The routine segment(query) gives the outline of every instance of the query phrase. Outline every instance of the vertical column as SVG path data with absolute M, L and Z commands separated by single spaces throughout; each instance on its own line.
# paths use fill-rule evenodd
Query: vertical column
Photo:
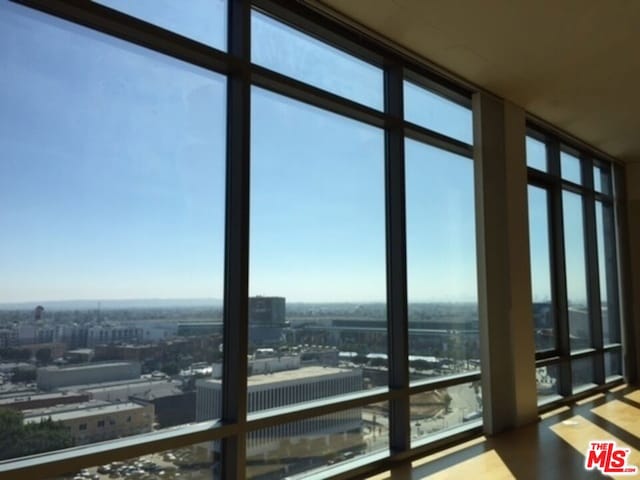
M 590 191 L 583 195 L 583 207 L 585 238 L 585 270 L 587 274 L 587 302 L 588 306 L 591 338 L 591 346 L 601 351 L 594 358 L 594 379 L 597 384 L 601 385 L 605 383 L 605 372 L 603 346 L 603 336 L 600 285 L 605 279 L 600 277 L 596 225 L 596 218 L 595 195 Z M 594 185 L 593 164 L 589 157 L 582 157 L 582 177 L 585 186 L 592 189 Z
M 623 307 L 624 311 L 624 338 L 625 372 L 628 382 L 635 385 L 640 384 L 640 250 L 637 246 L 640 246 L 640 161 L 626 164 L 624 175 L 626 182 L 621 182 L 621 172 L 616 167 L 616 186 L 618 191 L 623 190 L 620 200 L 625 203 L 621 204 L 622 215 L 618 215 L 620 226 L 620 235 L 621 252 L 620 261 L 621 273 L 625 280 L 621 283 L 624 287 Z
M 389 386 L 390 390 L 403 390 L 408 394 L 390 401 L 389 423 L 390 447 L 391 452 L 401 452 L 410 450 L 410 401 L 408 397 L 409 376 L 408 353 L 408 317 L 407 294 L 406 241 L 404 135 L 402 126 L 403 110 L 403 68 L 399 65 L 390 65 L 385 72 L 385 110 L 392 118 L 392 124 L 388 126 L 385 137 L 386 149 L 385 155 L 387 239 L 387 277 L 388 329 Z
M 485 94 L 479 93 L 473 97 L 474 121 L 474 163 L 475 175 L 480 337 L 485 433 L 492 434 L 534 421 L 537 417 L 537 399 L 535 377 L 535 352 L 533 330 L 527 210 L 527 174 L 525 156 L 525 113 L 521 108 Z
M 239 60 L 237 68 L 228 76 L 227 109 L 227 154 L 225 254 L 224 333 L 222 401 L 222 421 L 239 426 L 237 434 L 222 440 L 222 465 L 221 478 L 243 480 L 246 476 L 246 436 L 245 432 L 247 412 L 248 288 L 249 252 L 250 109 L 250 0 L 229 0 L 228 51 Z

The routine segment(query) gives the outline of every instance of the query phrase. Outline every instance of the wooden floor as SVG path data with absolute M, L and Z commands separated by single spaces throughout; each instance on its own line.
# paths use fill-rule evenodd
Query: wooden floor
M 408 480 L 429 479 L 433 480 L 456 479 L 470 480 L 485 479 L 563 479 L 630 478 L 640 479 L 640 474 L 614 477 L 606 477 L 596 471 L 586 471 L 584 465 L 586 452 L 590 440 L 613 440 L 620 446 L 631 448 L 629 464 L 640 467 L 640 390 L 622 386 L 583 400 L 571 406 L 566 406 L 542 416 L 538 423 L 489 438 L 481 437 L 369 478 L 369 480 Z

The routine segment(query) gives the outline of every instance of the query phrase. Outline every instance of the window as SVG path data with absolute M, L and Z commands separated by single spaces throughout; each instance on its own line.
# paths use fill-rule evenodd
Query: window
M 265 400 L 256 406 L 256 410 L 278 407 L 387 385 L 387 337 L 385 293 L 384 156 L 384 131 L 254 87 L 252 92 L 250 293 L 249 312 L 249 347 L 251 370 L 249 392 L 268 381 L 273 384 L 297 382 L 301 389 L 298 395 L 277 399 L 270 389 Z M 330 381 L 331 388 L 322 390 L 321 381 Z M 339 379 L 347 379 L 347 384 L 337 385 Z M 352 351 L 354 356 L 340 355 Z
M 0 60 L 8 74 L 1 77 L 0 146 L 5 153 L 0 164 L 0 257 L 4 274 L 0 280 L 0 302 L 12 307 L 0 309 L 1 324 L 29 324 L 31 328 L 17 329 L 16 349 L 39 343 L 32 380 L 19 382 L 34 402 L 24 415 L 27 422 L 50 416 L 58 428 L 72 424 L 70 409 L 76 417 L 89 416 L 98 409 L 138 412 L 144 408 L 133 400 L 144 401 L 171 392 L 175 403 L 155 405 L 161 428 L 196 422 L 195 383 L 204 361 L 210 373 L 221 361 L 225 193 L 226 77 L 5 1 L 0 6 Z M 59 396 L 63 405 L 43 409 L 37 406 L 39 397 Z M 147 432 L 153 429 L 153 415 L 143 427 L 106 438 Z M 52 440 L 42 443 L 49 451 L 69 444 Z M 87 437 L 76 445 L 95 441 Z
M 405 144 L 406 154 L 407 261 L 408 273 L 410 366 L 414 380 L 478 371 L 480 362 L 477 301 L 474 209 L 473 165 L 472 160 L 408 139 Z
M 471 109 L 446 98 L 442 95 L 421 87 L 410 81 L 404 80 L 404 94 L 405 116 L 408 121 L 453 138 L 468 144 L 473 144 L 472 119 Z
M 563 207 L 565 263 L 570 342 L 572 350 L 592 347 L 591 332 L 591 313 L 588 306 L 587 293 L 586 255 L 584 241 L 583 199 L 580 195 L 565 190 L 562 197 Z
M 226 50 L 227 42 L 227 27 L 226 22 L 227 0 L 191 0 L 187 9 L 183 4 L 168 0 L 137 0 L 133 2 L 122 0 L 95 0 L 99 3 L 184 36 L 222 50 Z
M 252 40 L 251 51 L 251 60 L 256 64 L 276 71 L 285 75 L 379 110 L 383 109 L 383 77 L 382 70 L 300 31 L 257 11 L 253 11 L 251 15 Z
M 469 96 L 443 87 L 414 71 L 404 81 L 401 69 L 395 94 L 385 82 L 384 55 L 305 21 L 303 17 L 264 10 L 244 11 L 250 36 L 227 31 L 227 13 L 241 8 L 241 2 L 207 1 L 179 10 L 169 2 L 103 0 L 77 6 L 84 27 L 7 1 L 0 6 L 1 60 L 11 74 L 3 76 L 0 143 L 6 155 L 0 165 L 1 293 L 0 321 L 35 325 L 16 341 L 62 343 L 64 350 L 38 351 L 33 395 L 64 395 L 66 404 L 51 409 L 52 428 L 65 432 L 69 425 L 86 432 L 31 451 L 15 452 L 12 457 L 56 450 L 74 460 L 91 452 L 84 446 L 99 440 L 106 449 L 135 445 L 150 455 L 135 466 L 158 463 L 155 442 L 171 439 L 178 449 L 161 457 L 178 470 L 205 460 L 221 475 L 237 466 L 256 479 L 274 467 L 302 475 L 354 460 L 368 461 L 393 447 L 390 432 L 412 432 L 415 445 L 428 443 L 445 431 L 469 431 L 479 425 L 479 356 L 475 274 L 471 115 Z M 388 270 L 389 251 L 404 252 L 405 237 L 388 233 L 392 205 L 406 204 L 409 217 L 410 305 L 410 347 L 401 352 L 413 372 L 404 397 L 412 406 L 412 422 L 392 420 L 397 401 L 389 390 L 398 362 L 390 352 L 390 325 L 397 331 L 400 319 L 387 312 L 389 285 L 400 279 Z M 405 113 L 406 154 L 393 155 L 387 147 L 392 98 Z M 243 463 L 225 463 L 223 445 L 242 435 L 248 440 Z M 247 356 L 247 374 L 224 385 L 224 355 L 240 365 Z M 405 162 L 410 175 L 390 189 L 388 166 Z M 426 430 L 440 412 L 423 407 L 435 394 L 444 410 L 443 428 Z M 227 330 L 247 321 L 247 343 L 235 334 L 225 337 L 224 314 L 232 318 Z M 109 464 L 91 468 L 98 474 L 122 473 Z M 247 395 L 247 412 L 238 412 L 237 391 Z M 244 258 L 249 269 L 246 292 L 239 271 Z M 217 428 L 225 413 L 248 421 L 227 421 L 228 428 Z M 431 206 L 437 199 L 446 199 L 447 215 Z M 234 43 L 251 37 L 250 53 Z M 242 167 L 250 170 L 249 182 L 242 185 Z M 190 444 L 208 438 L 203 451 Z M 398 289 L 393 302 L 407 301 Z M 456 266 L 447 273 L 441 260 Z M 246 297 L 246 319 L 239 307 Z M 441 259 L 432 250 L 447 248 Z M 313 462 L 296 461 L 304 453 Z M 282 412 L 298 415 L 284 421 Z
M 615 242 L 614 202 L 611 169 L 611 164 L 560 143 L 556 138 L 533 130 L 527 140 L 527 164 L 529 168 L 529 215 L 534 332 L 536 344 L 538 400 L 542 404 L 620 379 L 621 372 L 620 318 L 618 304 L 617 266 Z
M 556 323 L 554 316 L 554 305 L 552 298 L 551 255 L 550 247 L 551 243 L 549 228 L 549 203 L 548 192 L 543 188 L 531 185 L 528 189 L 529 207 L 529 229 L 532 292 L 535 344 L 538 351 L 557 348 Z

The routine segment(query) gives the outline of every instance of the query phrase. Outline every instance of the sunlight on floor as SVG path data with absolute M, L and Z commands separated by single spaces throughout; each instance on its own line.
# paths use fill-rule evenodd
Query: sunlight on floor
M 558 423 L 551 427 L 552 431 L 584 456 L 588 450 L 590 441 L 601 440 L 603 441 L 612 440 L 620 447 L 630 448 L 631 452 L 628 458 L 628 464 L 637 466 L 640 465 L 640 451 L 630 447 L 615 436 L 579 415 Z M 616 422 L 609 420 L 612 424 Z

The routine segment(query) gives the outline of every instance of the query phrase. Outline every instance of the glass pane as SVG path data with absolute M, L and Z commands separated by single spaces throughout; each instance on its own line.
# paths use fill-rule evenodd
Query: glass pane
M 252 93 L 250 295 L 249 329 L 250 351 L 249 403 L 251 411 L 327 397 L 387 384 L 386 353 L 386 299 L 384 156 L 384 136 L 381 130 L 254 87 Z
M 116 461 L 105 464 L 87 468 L 61 476 L 51 477 L 47 480 L 92 480 L 123 479 L 150 480 L 178 480 L 182 479 L 199 480 L 211 480 L 218 478 L 216 474 L 219 470 L 214 446 L 214 442 L 204 442 L 185 447 L 132 458 L 124 461 Z
M 606 194 L 612 194 L 610 169 L 597 166 L 594 166 L 594 189 L 598 192 Z
M 528 189 L 529 203 L 529 229 L 531 269 L 533 312 L 536 350 L 555 349 L 556 345 L 555 321 L 553 313 L 551 278 L 551 263 L 548 206 L 548 194 L 545 189 L 529 185 Z
M 186 2 L 171 0 L 93 0 L 99 3 L 145 21 L 205 44 L 225 51 L 227 47 L 227 0 L 190 0 Z
M 412 442 L 419 441 L 441 432 L 466 424 L 482 422 L 482 399 L 480 382 L 472 382 L 412 395 L 410 400 L 411 430 Z
M 580 160 L 576 157 L 565 152 L 561 152 L 560 156 L 561 166 L 561 175 L 563 179 L 579 184 L 582 184 L 581 164 Z
M 538 405 L 548 402 L 557 398 L 559 394 L 559 388 L 560 384 L 559 379 L 560 369 L 559 365 L 550 365 L 536 368 L 536 381 L 538 401 Z
M 619 343 L 621 339 L 620 332 L 620 321 L 618 303 L 617 268 L 616 263 L 614 224 L 614 216 L 612 207 L 596 200 L 595 208 L 599 274 L 603 336 L 604 344 Z
M 413 379 L 436 377 L 479 369 L 479 349 L 475 242 L 473 164 L 470 160 L 412 140 L 406 140 L 406 188 L 409 326 L 410 365 Z
M 449 100 L 444 97 L 408 81 L 404 81 L 404 112 L 406 120 L 469 144 L 473 144 L 472 117 L 471 109 Z
M 609 352 L 605 352 L 605 376 L 608 380 L 608 378 L 622 375 L 621 351 L 611 351 Z
M 383 73 L 381 69 L 344 52 L 261 13 L 252 10 L 251 21 L 252 35 L 251 58 L 254 63 L 301 81 L 379 110 L 383 110 Z
M 0 265 L 0 322 L 11 350 L 0 354 L 14 363 L 0 393 L 0 406 L 18 391 L 24 397 L 17 412 L 5 413 L 16 419 L 16 438 L 26 438 L 3 455 L 15 456 L 116 438 L 195 421 L 195 390 L 182 371 L 199 362 L 211 362 L 221 343 L 224 250 L 225 126 L 226 85 L 224 77 L 6 2 L 0 2 L 0 61 L 8 75 L 0 75 L 0 148 L 4 154 L 0 167 Z M 176 340 L 181 322 L 209 326 L 210 334 Z M 49 442 L 28 441 L 42 434 L 42 429 L 52 432 Z
M 564 190 L 563 195 L 563 211 L 567 289 L 570 342 L 572 350 L 591 347 L 590 315 L 588 310 L 583 221 L 583 209 L 581 196 Z
M 574 393 L 587 387 L 594 386 L 594 357 L 589 356 L 589 357 L 571 360 L 572 378 L 572 385 Z
M 389 422 L 388 403 L 385 402 L 347 410 L 263 429 L 249 434 L 247 441 L 247 479 L 278 479 L 282 478 L 301 480 L 324 473 L 334 465 L 360 458 L 368 454 L 383 450 L 388 448 L 388 426 Z
M 547 171 L 548 167 L 547 166 L 546 145 L 543 143 L 531 137 L 526 137 L 526 156 L 527 166 L 538 169 L 538 170 Z

